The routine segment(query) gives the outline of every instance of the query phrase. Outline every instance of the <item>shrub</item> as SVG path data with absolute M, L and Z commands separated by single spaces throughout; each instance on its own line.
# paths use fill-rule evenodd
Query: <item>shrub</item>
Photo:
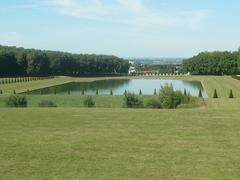
M 198 97 L 202 98 L 203 97 L 201 88 L 199 91 L 199 93 Z
M 184 98 L 184 96 L 181 91 L 174 91 L 173 87 L 168 85 L 165 85 L 165 86 L 161 88 L 159 95 L 159 99 L 161 103 L 161 106 L 164 108 L 172 109 L 177 107 L 177 106 L 181 104 Z
M 188 90 L 184 89 L 184 96 L 187 96 L 187 91 Z
M 217 90 L 215 89 L 214 91 L 213 98 L 217 99 L 218 97 Z
M 152 98 L 154 99 L 150 99 L 147 103 L 146 106 L 150 108 L 157 108 L 157 109 L 161 108 L 161 104 L 159 100 L 160 99 Z
M 84 101 L 84 106 L 87 107 L 94 107 L 95 106 L 95 102 L 91 96 L 88 96 Z
M 234 98 L 233 92 L 231 88 L 229 95 L 229 98 L 232 99 Z
M 125 105 L 128 107 L 132 108 L 136 108 L 143 107 L 143 103 L 142 100 L 141 100 L 133 93 L 127 93 L 124 98 Z
M 37 105 L 40 107 L 57 107 L 57 105 L 53 102 L 49 100 L 43 100 Z
M 6 105 L 9 107 L 27 107 L 27 100 L 25 96 L 13 95 L 9 96 L 9 97 L 6 102 Z
M 154 95 L 157 95 L 157 91 L 155 87 L 154 91 Z

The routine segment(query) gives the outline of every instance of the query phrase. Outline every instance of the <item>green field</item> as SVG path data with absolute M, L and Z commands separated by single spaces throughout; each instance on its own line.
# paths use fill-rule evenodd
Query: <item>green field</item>
M 26 109 L 1 109 L 0 118 L 0 142 L 1 146 L 0 155 L 0 179 L 240 179 L 240 158 L 239 154 L 240 144 L 240 112 L 236 110 L 210 110 L 206 109 L 196 110 L 138 110 L 116 109 L 85 109 L 81 108 L 61 109 L 48 109 L 30 108 Z
M 162 77 L 165 78 L 191 80 L 198 80 L 202 82 L 210 98 L 206 100 L 206 106 L 201 108 L 168 110 L 134 109 L 119 108 L 122 102 L 122 96 L 95 96 L 96 102 L 102 103 L 102 107 L 93 109 L 77 108 L 81 97 L 71 96 L 27 96 L 30 104 L 29 108 L 22 109 L 10 108 L 0 108 L 0 179 L 132 179 L 240 179 L 240 113 L 239 109 L 240 101 L 240 82 L 228 76 L 224 77 L 208 76 L 187 76 L 185 77 Z M 66 78 L 65 77 L 33 82 L 23 83 L 21 87 L 17 85 L 6 85 L 0 87 L 10 94 L 14 88 L 17 92 L 73 81 L 92 81 L 100 78 Z M 41 98 L 52 99 L 58 102 L 60 108 L 36 108 L 38 102 Z M 215 87 L 218 91 L 219 99 L 211 99 Z M 228 99 L 229 89 L 232 89 L 236 98 Z M 0 99 L 0 106 L 4 106 L 3 99 L 7 97 L 3 94 Z M 75 102 L 77 107 L 73 108 Z

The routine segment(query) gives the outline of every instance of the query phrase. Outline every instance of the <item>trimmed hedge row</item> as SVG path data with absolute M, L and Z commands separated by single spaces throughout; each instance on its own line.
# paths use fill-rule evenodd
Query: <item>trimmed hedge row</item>
M 8 78 L 4 78 L 0 79 L 0 84 L 5 84 L 20 83 L 34 81 L 47 79 L 51 79 L 55 77 L 49 76 L 51 77 L 24 77 Z

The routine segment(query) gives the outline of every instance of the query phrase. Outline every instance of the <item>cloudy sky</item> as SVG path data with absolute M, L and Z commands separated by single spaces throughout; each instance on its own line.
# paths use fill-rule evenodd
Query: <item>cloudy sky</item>
M 66 51 L 76 53 L 112 54 L 122 57 L 189 57 L 201 51 L 226 50 L 236 50 L 240 45 L 240 0 L 131 0 L 0 0 L 0 44 L 4 45 L 17 46 L 28 48 L 33 48 Z

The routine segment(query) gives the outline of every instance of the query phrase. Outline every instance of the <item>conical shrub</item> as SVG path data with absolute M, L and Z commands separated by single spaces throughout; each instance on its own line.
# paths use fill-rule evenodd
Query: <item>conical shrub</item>
M 127 90 L 125 90 L 124 93 L 125 97 L 127 94 Z
M 198 97 L 202 98 L 203 97 L 201 88 L 199 91 L 199 93 Z
M 217 99 L 218 97 L 217 90 L 215 89 L 214 91 L 213 98 Z
M 157 91 L 155 87 L 154 91 L 154 95 L 157 95 Z
M 229 95 L 229 98 L 232 99 L 234 98 L 233 92 L 231 88 Z
M 187 91 L 188 90 L 184 89 L 184 96 L 187 96 Z

